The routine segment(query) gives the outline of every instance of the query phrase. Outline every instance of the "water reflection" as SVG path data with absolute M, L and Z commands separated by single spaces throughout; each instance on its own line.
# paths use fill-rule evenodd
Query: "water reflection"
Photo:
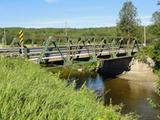
M 95 91 L 96 95 L 98 96 L 102 96 L 104 100 L 105 104 L 109 104 L 111 98 L 114 105 L 123 103 L 124 107 L 122 112 L 125 113 L 134 112 L 140 115 L 142 115 L 141 116 L 140 120 L 156 120 L 157 118 L 157 114 L 160 113 L 160 111 L 156 110 L 151 108 L 147 101 L 147 98 L 151 98 L 154 100 L 159 101 L 160 99 L 154 92 L 154 90 L 149 87 L 146 86 L 146 83 L 138 84 L 134 82 L 129 81 L 117 78 L 113 78 L 111 79 L 107 78 L 105 79 L 99 75 L 95 73 L 79 72 L 73 71 L 69 73 L 63 73 L 61 77 L 67 79 L 67 80 L 69 84 L 75 81 L 77 90 L 78 89 L 82 87 L 81 86 L 85 84 L 87 87 Z
M 74 81 L 76 84 L 76 89 L 80 89 L 82 86 L 83 85 L 85 84 L 87 87 L 88 88 L 93 90 L 97 93 L 98 92 L 103 93 L 104 91 L 104 83 L 102 79 L 99 75 L 88 74 L 80 73 L 80 72 L 76 74 L 73 74 L 68 77 L 67 78 L 68 83 L 70 84 Z M 64 73 L 63 76 L 64 78 Z
M 105 96 L 105 100 L 106 104 L 109 103 L 110 98 L 112 98 L 112 103 L 114 104 L 118 104 L 123 103 L 124 107 L 123 109 L 123 113 L 132 112 L 134 112 L 142 116 L 141 117 L 140 119 L 145 120 L 155 120 L 157 119 L 157 115 L 160 111 L 152 109 L 148 103 L 147 98 L 151 98 L 157 101 L 160 100 L 160 98 L 154 93 L 153 89 L 148 88 L 143 86 L 144 85 L 138 84 L 133 83 L 135 82 L 131 82 L 126 80 L 115 78 L 117 79 L 108 80 L 104 81 L 105 86 L 105 90 L 111 89 L 111 91 Z

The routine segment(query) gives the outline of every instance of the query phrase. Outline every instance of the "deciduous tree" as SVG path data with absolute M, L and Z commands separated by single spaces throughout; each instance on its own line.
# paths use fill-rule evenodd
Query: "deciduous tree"
M 129 38 L 134 37 L 135 37 L 136 29 L 138 25 L 138 21 L 137 16 L 138 16 L 137 11 L 137 9 L 130 0 L 126 0 L 128 1 L 124 2 L 123 6 L 119 13 L 119 22 L 117 24 L 118 27 L 121 32 L 121 35 L 129 37 Z

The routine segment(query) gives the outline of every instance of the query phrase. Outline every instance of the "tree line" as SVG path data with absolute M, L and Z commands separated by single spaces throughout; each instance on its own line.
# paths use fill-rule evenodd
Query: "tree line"
M 127 1 L 123 3 L 123 5 L 119 13 L 119 19 L 117 23 L 117 26 L 113 27 L 90 28 L 80 29 L 68 28 L 67 31 L 68 36 L 78 36 L 76 37 L 85 36 L 112 36 L 117 37 L 115 36 L 127 37 L 130 39 L 134 37 L 135 38 L 139 40 L 143 41 L 144 37 L 144 25 L 143 27 L 140 23 L 142 22 L 138 19 L 138 14 L 137 9 L 133 3 L 129 0 L 127 0 Z M 12 41 L 14 37 L 18 38 L 18 34 L 19 30 L 23 29 L 25 33 L 25 43 L 31 43 L 31 41 L 34 41 L 34 43 L 39 44 L 41 45 L 43 42 L 45 40 L 50 36 L 58 35 L 63 36 L 65 35 L 65 30 L 62 28 L 44 28 L 40 29 L 28 28 L 6 28 L 7 44 L 11 44 Z M 152 16 L 152 24 L 147 26 L 146 25 L 147 41 L 149 43 L 154 43 L 154 40 L 158 40 L 160 35 L 160 12 L 158 9 Z M 4 29 L 2 28 L 0 28 L 0 38 L 2 38 Z M 160 5 L 160 2 L 158 1 L 157 5 Z

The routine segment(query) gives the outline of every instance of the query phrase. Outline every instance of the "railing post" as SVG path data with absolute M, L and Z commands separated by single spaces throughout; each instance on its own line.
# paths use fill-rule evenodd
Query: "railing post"
M 18 40 L 16 39 L 18 38 L 13 38 L 13 39 L 10 45 L 12 47 L 14 47 L 15 43 L 20 47 L 21 46 Z
M 67 36 L 66 40 L 67 38 L 67 43 L 68 47 L 67 45 L 68 50 L 67 54 L 67 58 L 65 62 L 65 65 L 71 65 L 73 60 L 72 61 L 71 53 L 72 47 L 71 49 L 72 42 Z
M 42 61 L 43 57 L 46 53 L 46 52 L 48 49 L 49 44 L 52 38 L 52 36 L 50 36 L 45 42 L 44 40 L 43 47 L 43 48 L 38 59 L 37 58 L 37 62 L 39 65 Z
M 111 47 L 112 51 L 111 56 L 112 58 L 116 58 L 116 54 L 114 46 L 115 47 L 116 47 L 115 44 L 116 46 L 115 40 L 115 38 L 112 42 L 112 49 Z
M 23 56 L 23 57 L 28 59 L 29 57 L 28 55 L 29 51 L 29 50 L 26 45 L 25 47 L 24 45 L 23 49 L 23 53 L 24 51 Z
M 130 56 L 131 56 L 130 43 L 130 37 L 127 42 L 127 55 Z
M 89 57 L 91 57 L 90 61 L 93 61 L 91 62 L 96 61 L 97 61 L 96 51 L 96 47 L 95 38 L 91 38 L 90 44 L 92 49 L 91 52 L 92 50 L 92 55 Z

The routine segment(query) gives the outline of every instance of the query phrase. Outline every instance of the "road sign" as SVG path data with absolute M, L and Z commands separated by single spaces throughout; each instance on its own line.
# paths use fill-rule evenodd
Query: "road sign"
M 25 45 L 24 44 L 24 33 L 21 29 L 19 33 L 19 38 L 21 46 Z

